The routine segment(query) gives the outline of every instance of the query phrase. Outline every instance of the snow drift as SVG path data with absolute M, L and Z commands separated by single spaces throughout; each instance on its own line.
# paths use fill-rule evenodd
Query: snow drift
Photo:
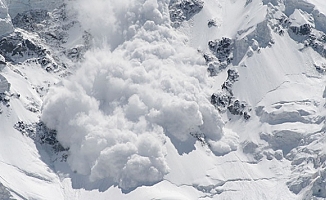
M 166 153 L 165 141 L 170 139 L 184 146 L 194 145 L 195 140 L 191 134 L 205 134 L 206 142 L 210 144 L 212 151 L 219 156 L 236 149 L 238 136 L 232 133 L 223 134 L 223 123 L 218 112 L 209 101 L 210 94 L 207 90 L 208 81 L 206 67 L 203 58 L 196 50 L 186 46 L 187 38 L 171 28 L 168 9 L 168 1 L 145 0 L 141 1 L 97 1 L 90 9 L 88 2 L 82 0 L 78 3 L 82 25 L 93 34 L 95 45 L 107 41 L 99 48 L 94 48 L 87 52 L 84 60 L 76 74 L 56 87 L 52 89 L 44 100 L 42 118 L 48 127 L 58 131 L 57 139 L 65 147 L 69 147 L 70 154 L 68 158 L 68 162 L 71 168 L 78 173 L 86 175 L 93 181 L 108 178 L 116 183 L 123 189 L 129 190 L 141 185 L 149 185 L 162 180 L 169 170 L 165 157 Z

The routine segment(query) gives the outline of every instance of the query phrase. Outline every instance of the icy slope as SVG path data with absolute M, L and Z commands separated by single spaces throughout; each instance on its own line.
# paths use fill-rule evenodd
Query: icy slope
M 31 1 L 23 6 L 22 1 L 7 1 L 15 32 L 0 39 L 0 67 L 1 133 L 0 150 L 0 198 L 31 199 L 321 199 L 326 198 L 325 171 L 325 100 L 326 94 L 325 39 L 326 21 L 323 1 L 313 0 L 286 1 L 264 0 L 191 0 L 93 1 L 80 0 L 63 3 L 56 1 Z

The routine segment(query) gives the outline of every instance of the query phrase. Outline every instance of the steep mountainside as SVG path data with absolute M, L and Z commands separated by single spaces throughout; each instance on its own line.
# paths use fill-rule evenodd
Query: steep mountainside
M 138 1 L 120 0 L 97 1 L 77 0 L 73 1 L 33 0 L 27 2 L 19 0 L 0 0 L 0 199 L 224 199 L 326 199 L 326 139 L 325 135 L 326 97 L 326 4 L 323 0 L 143 0 Z

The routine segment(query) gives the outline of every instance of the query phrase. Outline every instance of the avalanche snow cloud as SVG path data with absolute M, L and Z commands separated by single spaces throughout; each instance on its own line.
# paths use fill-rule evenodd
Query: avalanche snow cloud
M 205 64 L 201 56 L 196 50 L 186 46 L 187 38 L 174 30 L 170 25 L 168 6 L 169 0 L 115 1 L 98 1 L 92 2 L 81 0 L 75 4 L 81 14 L 80 20 L 85 28 L 94 36 L 94 47 L 86 53 L 85 58 L 76 74 L 50 91 L 44 101 L 42 119 L 49 128 L 57 130 L 57 139 L 65 147 L 69 147 L 70 154 L 68 158 L 68 162 L 71 168 L 78 173 L 88 175 L 91 181 L 108 178 L 118 184 L 122 189 L 129 190 L 142 185 L 150 185 L 160 181 L 170 171 L 165 158 L 166 154 L 165 141 L 171 139 L 182 145 L 194 145 L 194 140 L 190 134 L 205 134 L 205 139 L 214 153 L 220 155 L 227 153 L 236 149 L 238 136 L 232 133 L 223 134 L 223 123 L 218 112 L 209 102 L 208 79 Z

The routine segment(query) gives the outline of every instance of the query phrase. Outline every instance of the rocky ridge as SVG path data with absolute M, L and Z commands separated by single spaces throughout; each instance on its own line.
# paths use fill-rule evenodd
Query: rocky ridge
M 243 115 L 247 121 L 251 117 L 248 113 L 252 110 L 247 108 L 247 103 L 237 100 L 232 89 L 233 85 L 237 82 L 241 76 L 237 69 L 250 67 L 244 60 L 259 54 L 267 48 L 273 48 L 276 42 L 273 35 L 276 34 L 282 37 L 288 37 L 301 46 L 301 48 L 297 50 L 304 53 L 309 47 L 321 56 L 325 58 L 325 28 L 326 20 L 325 15 L 318 10 L 316 6 L 306 1 L 294 1 L 290 0 L 282 2 L 270 0 L 264 0 L 263 3 L 267 9 L 267 13 L 265 19 L 254 27 L 244 30 L 238 30 L 237 35 L 233 38 L 224 38 L 208 41 L 208 46 L 209 52 L 202 52 L 208 66 L 208 71 L 211 76 L 216 76 L 227 71 L 227 80 L 223 83 L 219 92 L 212 94 L 211 98 L 211 102 L 221 113 L 225 113 L 226 110 L 233 115 Z M 304 199 L 312 198 L 316 199 L 321 198 L 326 198 L 325 194 L 324 175 L 325 170 L 323 148 L 314 146 L 317 143 L 322 143 L 325 132 L 325 118 L 323 115 L 325 106 L 323 100 L 319 96 L 320 100 L 306 99 L 300 101 L 278 102 L 273 105 L 271 110 L 268 105 L 256 106 L 254 114 L 259 117 L 261 124 L 267 124 L 273 131 L 261 132 L 259 136 L 263 141 L 267 142 L 267 146 L 257 144 L 252 142 L 244 143 L 243 152 L 247 154 L 253 154 L 256 160 L 260 160 L 266 158 L 269 160 L 275 159 L 280 160 L 285 159 L 291 162 L 292 172 L 290 180 L 287 183 L 289 190 L 296 194 L 304 194 Z M 325 72 L 325 62 L 320 62 L 318 58 L 314 64 L 309 67 L 317 71 L 322 79 Z M 308 133 L 290 128 L 290 126 L 300 123 L 306 126 L 314 127 L 312 131 Z M 313 163 L 312 171 L 303 173 L 305 166 L 310 164 L 308 163 Z M 214 29 L 216 22 L 213 20 L 208 20 L 208 26 Z M 245 6 L 250 6 L 253 2 L 248 0 Z M 288 128 L 280 129 L 284 124 L 288 124 Z

